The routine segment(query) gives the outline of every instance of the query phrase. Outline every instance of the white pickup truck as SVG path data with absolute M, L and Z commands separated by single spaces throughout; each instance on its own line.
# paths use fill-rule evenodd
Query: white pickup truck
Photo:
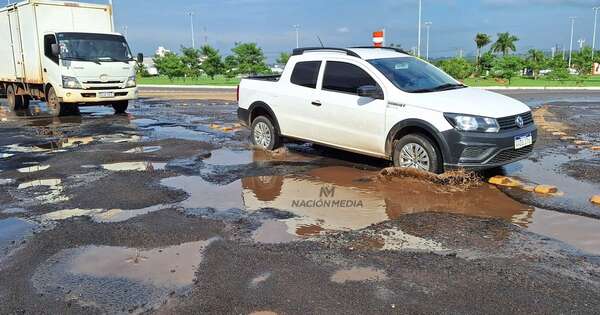
M 415 168 L 438 173 L 453 168 L 483 169 L 497 167 L 526 158 L 532 151 L 538 134 L 530 108 L 517 100 L 495 93 L 465 86 L 434 66 L 397 49 L 391 48 L 360 47 L 351 49 L 331 48 L 301 48 L 294 51 L 281 76 L 255 77 L 243 79 L 238 88 L 238 115 L 241 123 L 251 128 L 251 140 L 254 145 L 270 150 L 279 146 L 285 138 L 307 141 L 393 161 L 394 166 Z

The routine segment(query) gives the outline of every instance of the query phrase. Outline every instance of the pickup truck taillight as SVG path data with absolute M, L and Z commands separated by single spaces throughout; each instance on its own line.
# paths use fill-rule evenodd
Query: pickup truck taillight
M 237 85 L 236 94 L 236 99 L 239 104 L 240 96 L 240 87 L 241 86 Z

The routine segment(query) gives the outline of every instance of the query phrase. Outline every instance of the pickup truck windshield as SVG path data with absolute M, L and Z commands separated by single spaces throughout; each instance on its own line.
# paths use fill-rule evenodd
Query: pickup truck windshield
M 133 59 L 130 50 L 124 37 L 118 35 L 100 34 L 78 33 L 57 33 L 60 50 L 60 57 L 65 60 L 73 60 L 97 62 L 127 62 Z
M 397 58 L 387 58 L 370 60 L 369 62 L 387 77 L 395 86 L 403 91 L 411 93 L 421 93 L 434 92 L 462 88 L 466 87 L 461 84 L 450 76 L 433 66 L 414 57 L 399 57 Z

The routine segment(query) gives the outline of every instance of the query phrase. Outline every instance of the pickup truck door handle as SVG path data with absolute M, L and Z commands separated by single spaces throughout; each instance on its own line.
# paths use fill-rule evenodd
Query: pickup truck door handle
M 311 104 L 315 106 L 321 106 L 322 104 L 320 101 L 316 100 L 317 101 L 312 101 Z

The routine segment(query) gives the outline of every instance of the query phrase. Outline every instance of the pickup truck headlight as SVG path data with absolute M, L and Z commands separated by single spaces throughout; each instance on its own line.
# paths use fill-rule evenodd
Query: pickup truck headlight
M 487 117 L 475 116 L 461 114 L 445 113 L 444 116 L 452 126 L 456 129 L 460 131 L 476 132 L 497 133 L 500 129 L 499 125 L 496 119 Z
M 136 76 L 133 76 L 128 78 L 125 84 L 125 87 L 129 88 L 132 87 L 136 87 L 137 83 L 136 82 Z
M 62 76 L 62 78 L 63 88 L 72 89 L 82 89 L 82 86 L 78 80 L 74 77 L 66 76 Z

